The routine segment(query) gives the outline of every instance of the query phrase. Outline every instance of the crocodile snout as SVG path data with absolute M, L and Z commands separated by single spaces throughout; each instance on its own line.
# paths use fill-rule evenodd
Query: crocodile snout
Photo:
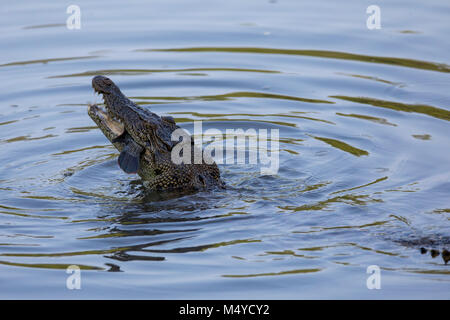
M 111 92 L 112 87 L 114 84 L 112 80 L 111 80 L 107 77 L 99 75 L 96 75 L 92 80 L 92 86 L 97 93 L 106 94 Z

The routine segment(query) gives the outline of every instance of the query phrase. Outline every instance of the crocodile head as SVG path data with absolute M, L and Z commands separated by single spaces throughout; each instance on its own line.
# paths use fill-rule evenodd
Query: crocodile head
M 127 173 L 138 173 L 150 189 L 158 190 L 177 189 L 199 189 L 218 186 L 222 187 L 223 183 L 220 178 L 220 173 L 216 164 L 203 158 L 201 163 L 192 162 L 176 164 L 171 161 L 171 152 L 173 147 L 180 142 L 172 140 L 172 133 L 179 128 L 172 117 L 161 117 L 147 109 L 137 105 L 124 95 L 111 79 L 103 76 L 95 76 L 92 81 L 92 85 L 95 91 L 103 96 L 105 109 L 95 105 L 89 105 L 88 114 L 108 139 L 121 153 L 119 157 L 119 166 Z M 189 150 L 192 160 L 198 148 L 193 146 Z M 183 145 L 190 146 L 192 145 L 192 139 L 183 140 Z
M 171 135 L 173 131 L 179 128 L 175 123 L 172 117 L 161 117 L 147 109 L 141 107 L 137 105 L 125 96 L 112 80 L 104 76 L 94 76 L 92 83 L 95 92 L 101 94 L 103 98 L 106 111 L 110 116 L 113 119 L 124 124 L 124 128 L 132 137 L 137 144 L 144 148 L 149 148 L 155 153 L 170 152 L 174 144 L 171 139 Z

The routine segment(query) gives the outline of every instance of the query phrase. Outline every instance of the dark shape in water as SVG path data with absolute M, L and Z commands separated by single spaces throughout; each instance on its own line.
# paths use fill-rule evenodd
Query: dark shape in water
M 445 263 L 446 265 L 447 263 L 450 259 L 450 252 L 447 250 L 445 248 L 442 252 L 442 257 Z
M 431 257 L 435 258 L 441 255 L 446 265 L 450 259 L 450 252 L 446 249 L 450 243 L 450 238 L 446 236 L 436 236 L 434 237 L 426 237 L 406 239 L 396 240 L 394 241 L 400 244 L 407 247 L 420 247 L 420 254 L 426 254 L 429 252 Z M 442 251 L 436 249 L 441 247 Z
M 439 256 L 440 253 L 439 250 L 432 249 L 430 252 L 432 258 L 434 258 L 438 256 Z

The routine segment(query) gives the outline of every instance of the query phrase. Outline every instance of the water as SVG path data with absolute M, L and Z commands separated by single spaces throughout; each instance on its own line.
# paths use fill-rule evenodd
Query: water
M 368 1 L 349 1 L 338 5 L 333 1 L 145 1 L 92 3 L 77 0 L 81 10 L 81 30 L 66 29 L 68 3 L 26 1 L 2 4 L 0 71 L 0 163 L 0 297 L 5 298 L 260 298 L 283 299 L 320 298 L 450 298 L 449 268 L 440 257 L 420 253 L 420 248 L 441 250 L 449 247 L 450 178 L 449 125 L 449 5 L 447 1 L 377 1 L 381 9 L 381 30 L 368 30 L 366 25 Z M 130 98 L 161 115 L 172 115 L 181 126 L 191 129 L 194 120 L 203 120 L 203 129 L 280 129 L 280 169 L 276 176 L 263 176 L 255 165 L 219 165 L 228 189 L 169 198 L 147 193 L 137 176 L 124 174 L 117 166 L 117 152 L 87 116 L 87 102 L 102 102 L 90 87 L 91 78 L 99 73 L 111 77 Z M 381 269 L 381 290 L 370 290 L 366 288 L 367 266 L 376 265 Z M 66 284 L 68 265 L 81 267 L 81 290 L 68 290 Z

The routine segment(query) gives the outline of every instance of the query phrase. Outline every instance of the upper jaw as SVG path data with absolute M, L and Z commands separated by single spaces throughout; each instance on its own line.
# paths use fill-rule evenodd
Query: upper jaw
M 97 87 L 93 85 L 92 87 L 93 87 L 95 93 L 104 95 L 108 94 L 107 92 L 102 90 L 102 89 Z
M 107 101 L 106 97 L 108 93 L 105 92 L 100 89 L 93 86 L 94 92 L 97 94 L 102 95 L 104 105 L 106 110 L 110 115 L 111 117 L 115 117 L 114 116 L 111 111 L 107 102 Z

